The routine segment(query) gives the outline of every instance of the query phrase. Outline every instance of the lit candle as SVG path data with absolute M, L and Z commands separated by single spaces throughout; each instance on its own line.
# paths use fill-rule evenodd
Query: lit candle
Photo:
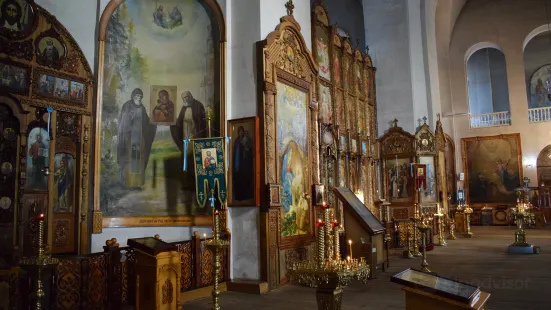
M 206 240 L 206 234 L 205 232 L 203 236 L 204 240 Z
M 324 229 L 325 223 L 320 219 L 319 219 L 316 225 L 318 229 L 317 233 L 318 233 L 317 237 L 318 239 L 318 254 L 317 252 L 318 259 L 318 263 L 322 265 L 325 261 L 325 236 Z
M 352 248 L 352 240 L 350 239 L 349 238 L 348 243 L 349 243 L 350 255 L 351 259 L 353 257 Z
M 351 260 L 350 256 L 347 256 L 347 260 L 350 261 Z
M 440 214 L 440 205 L 441 204 L 437 203 L 437 214 Z

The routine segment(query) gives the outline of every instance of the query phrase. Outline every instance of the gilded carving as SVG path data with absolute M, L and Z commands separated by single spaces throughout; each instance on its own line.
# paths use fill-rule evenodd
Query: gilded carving
M 445 151 L 445 133 L 444 133 L 440 117 L 440 113 L 438 113 L 437 116 L 436 128 L 435 132 L 437 148 L 438 151 Z
M 95 210 L 93 213 L 93 226 L 92 233 L 95 234 L 100 234 L 102 233 L 103 221 L 102 212 L 100 211 Z
M 163 285 L 162 288 L 162 304 L 170 304 L 173 302 L 174 288 L 172 282 L 171 283 L 170 279 L 167 279 Z
M 63 247 L 67 246 L 69 237 L 68 235 L 70 230 L 70 221 L 68 220 L 55 220 L 54 223 L 54 243 L 55 247 Z
M 425 122 L 418 130 L 416 134 L 416 149 L 417 153 L 421 153 L 428 154 L 426 153 L 435 154 L 436 152 L 436 144 L 435 137 L 430 130 L 429 126 L 426 123 L 426 117 L 424 117 Z
M 0 52 L 20 59 L 24 59 L 30 61 L 32 60 L 34 55 L 33 52 L 33 45 L 32 40 L 28 40 L 17 42 L 9 41 L 4 39 L 0 37 Z
M 79 115 L 74 114 L 70 113 L 60 112 L 57 115 L 57 127 L 56 136 L 66 136 L 74 138 L 75 141 L 80 141 L 80 127 L 81 127 Z

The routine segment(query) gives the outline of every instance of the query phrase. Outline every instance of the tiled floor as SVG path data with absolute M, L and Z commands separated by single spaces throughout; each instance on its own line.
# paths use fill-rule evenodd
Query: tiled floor
M 473 227 L 475 235 L 472 239 L 463 239 L 451 240 L 448 247 L 437 247 L 428 254 L 428 261 L 431 269 L 444 277 L 452 278 L 477 285 L 492 294 L 488 305 L 490 309 L 511 310 L 547 310 L 551 309 L 551 228 L 527 230 L 527 238 L 530 243 L 541 246 L 541 254 L 529 255 L 511 255 L 506 253 L 506 247 L 514 240 L 514 227 Z M 394 256 L 391 260 L 390 269 L 385 273 L 380 273 L 378 278 L 366 284 L 355 283 L 345 289 L 342 309 L 371 309 L 375 310 L 396 309 L 404 309 L 404 295 L 399 286 L 390 282 L 390 276 L 409 267 L 419 268 L 420 260 L 409 260 Z M 241 294 L 229 292 L 221 294 L 221 310 L 254 309 L 283 309 L 287 310 L 300 309 L 317 309 L 314 289 L 295 286 L 287 286 L 281 289 L 272 291 L 262 296 Z M 211 309 L 211 300 L 208 298 L 183 304 L 185 310 L 202 310 Z

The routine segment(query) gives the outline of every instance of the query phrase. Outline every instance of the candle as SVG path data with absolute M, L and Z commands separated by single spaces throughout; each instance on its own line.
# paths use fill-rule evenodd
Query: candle
M 441 204 L 437 203 L 437 214 L 440 214 L 440 205 Z
M 350 261 L 351 260 L 350 256 L 347 256 L 347 260 Z
M 319 219 L 316 225 L 318 229 L 317 233 L 318 243 L 318 252 L 317 254 L 318 258 L 318 262 L 319 264 L 323 264 L 325 260 L 325 233 L 324 229 L 325 223 L 320 219 Z
M 203 236 L 204 240 L 206 240 L 206 233 L 204 233 Z
M 353 257 L 352 248 L 352 240 L 350 239 L 348 240 L 350 252 L 350 257 Z

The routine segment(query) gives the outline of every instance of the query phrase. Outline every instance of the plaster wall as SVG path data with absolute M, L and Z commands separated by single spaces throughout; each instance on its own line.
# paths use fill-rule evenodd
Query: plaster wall
M 362 2 L 361 0 L 324 0 L 323 3 L 329 14 L 329 21 L 331 25 L 337 24 L 339 28 L 345 31 L 350 35 L 350 39 L 354 47 L 358 46 L 363 53 L 366 46 L 365 42 L 364 25 L 364 18 Z
M 450 95 L 454 116 L 450 116 L 454 125 L 457 163 L 456 164 L 458 173 L 464 171 L 461 159 L 461 138 L 477 136 L 487 136 L 512 133 L 520 133 L 523 157 L 524 175 L 532 180 L 531 186 L 536 185 L 536 159 L 539 151 L 551 142 L 551 123 L 543 123 L 529 124 L 526 86 L 525 79 L 525 65 L 523 59 L 523 48 L 526 37 L 536 28 L 547 23 L 543 3 L 537 0 L 526 0 L 522 1 L 508 0 L 471 0 L 465 6 L 458 19 L 452 34 L 449 51 Z M 512 122 L 511 126 L 476 129 L 470 129 L 468 114 L 468 101 L 467 94 L 465 57 L 470 47 L 481 42 L 488 42 L 498 45 L 505 53 Z
M 379 135 L 383 135 L 388 128 L 391 121 L 395 118 L 399 120 L 399 126 L 410 132 L 414 132 L 416 124 L 414 116 L 414 107 L 412 103 L 413 92 L 412 87 L 412 75 L 410 49 L 410 38 L 408 5 L 406 0 L 395 0 L 379 1 L 363 0 L 366 44 L 370 47 L 370 54 L 377 69 L 376 78 L 377 104 Z
M 260 19 L 261 21 L 260 26 L 261 38 L 265 39 L 269 33 L 271 33 L 280 22 L 280 18 L 287 15 L 285 4 L 288 0 L 260 0 Z M 306 0 L 299 1 L 293 1 L 294 7 L 293 15 L 295 19 L 299 24 L 301 28 L 301 33 L 309 50 L 312 51 L 311 42 L 311 10 L 310 1 Z M 244 0 L 248 3 L 253 1 Z

